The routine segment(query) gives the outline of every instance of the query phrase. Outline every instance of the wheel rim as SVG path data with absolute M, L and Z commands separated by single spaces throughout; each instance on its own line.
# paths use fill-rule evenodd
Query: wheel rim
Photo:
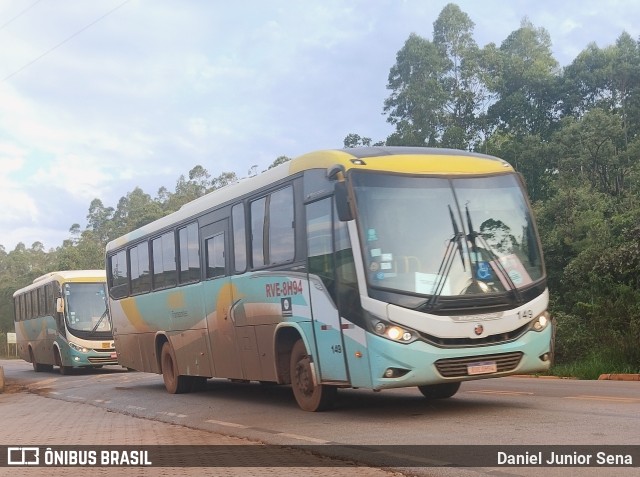
M 307 397 L 313 395 L 314 387 L 310 369 L 309 358 L 305 356 L 296 363 L 295 369 L 295 373 L 296 387 Z

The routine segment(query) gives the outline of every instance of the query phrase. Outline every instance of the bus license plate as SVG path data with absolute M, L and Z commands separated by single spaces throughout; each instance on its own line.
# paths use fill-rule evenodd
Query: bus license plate
M 492 361 L 485 362 L 470 363 L 467 366 L 468 375 L 474 375 L 494 373 L 497 372 L 497 363 Z
M 111 344 L 108 342 L 102 342 L 101 346 L 102 346 L 103 349 L 107 349 L 111 347 Z

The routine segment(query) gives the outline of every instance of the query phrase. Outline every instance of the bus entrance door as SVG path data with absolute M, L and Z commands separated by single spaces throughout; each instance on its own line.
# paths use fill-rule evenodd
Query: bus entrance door
M 227 219 L 201 227 L 201 238 L 206 261 L 205 302 L 207 325 L 211 347 L 211 352 L 215 377 L 242 379 L 243 375 L 236 331 L 233 321 L 232 310 L 234 297 L 232 284 L 229 275 L 228 230 Z
M 333 202 L 331 196 L 306 205 L 308 258 L 308 275 L 314 335 L 317 352 L 315 360 L 318 364 L 321 381 L 343 382 L 347 383 L 348 379 L 342 334 L 341 320 L 334 297 L 335 291 L 335 260 L 333 230 Z
M 341 382 L 347 383 L 348 379 L 347 374 L 342 336 L 341 322 L 338 312 L 333 303 L 322 282 L 317 277 L 310 277 L 309 281 L 313 320 L 313 328 L 318 352 L 316 360 L 319 365 L 319 373 L 322 381 Z

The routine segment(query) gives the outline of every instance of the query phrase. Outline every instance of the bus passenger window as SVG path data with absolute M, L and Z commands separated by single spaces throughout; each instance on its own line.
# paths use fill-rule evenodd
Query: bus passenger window
M 122 298 L 128 295 L 128 275 L 126 259 L 126 251 L 123 250 L 110 257 L 110 269 L 111 293 L 114 298 Z
M 234 268 L 235 272 L 241 273 L 246 270 L 247 261 L 246 240 L 246 233 L 244 207 L 243 202 L 232 207 L 233 245 L 234 243 Z
M 153 265 L 153 288 L 156 289 L 170 287 L 176 285 L 176 270 L 174 232 L 168 232 L 157 238 L 152 241 Z
M 265 261 L 264 246 L 264 234 L 265 210 L 266 198 L 263 198 L 251 203 L 251 220 L 252 254 L 252 264 L 254 268 L 266 265 Z
M 180 283 L 186 283 L 200 280 L 200 262 L 199 245 L 198 228 L 197 223 L 194 222 L 183 228 L 179 229 L 179 242 L 180 264 Z
M 147 292 L 150 290 L 150 280 L 149 261 L 148 244 L 146 241 L 130 249 L 129 255 L 131 278 L 131 293 L 135 294 Z
M 212 278 L 225 276 L 225 261 L 224 238 L 224 233 L 221 233 L 205 241 L 207 254 L 207 278 Z
M 323 282 L 327 290 L 334 300 L 336 299 L 335 290 L 333 237 L 332 212 L 332 203 L 330 198 L 306 205 L 307 228 L 308 268 L 310 274 L 317 275 Z
M 295 255 L 294 230 L 293 226 L 294 222 L 293 190 L 291 186 L 271 194 L 269 204 L 269 264 L 275 264 L 293 260 Z

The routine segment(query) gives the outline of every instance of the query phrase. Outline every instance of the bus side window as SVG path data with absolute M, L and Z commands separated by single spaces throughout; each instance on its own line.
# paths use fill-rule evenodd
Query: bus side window
M 155 289 L 171 287 L 176 285 L 176 278 L 175 243 L 173 230 L 157 238 L 152 241 L 153 265 L 153 288 Z
M 20 307 L 20 296 L 16 296 L 14 299 L 14 320 L 15 322 L 22 321 L 22 319 Z
M 317 275 L 321 279 L 332 298 L 337 301 L 335 293 L 334 260 L 332 230 L 332 213 L 331 198 L 329 198 L 306 205 L 307 234 L 308 260 L 308 270 L 310 274 Z
M 178 232 L 179 246 L 180 266 L 179 275 L 180 283 L 188 283 L 200 280 L 200 257 L 199 246 L 198 227 L 196 221 L 187 226 L 179 229 Z
M 265 223 L 265 212 L 266 198 L 262 198 L 251 203 L 251 222 L 252 262 L 253 268 L 263 267 L 265 264 L 264 237 L 265 233 L 264 227 Z
M 28 319 L 29 318 L 26 311 L 26 306 L 25 295 L 23 294 L 19 296 L 20 304 L 20 308 L 21 320 L 23 321 Z
M 226 276 L 225 268 L 224 233 L 221 233 L 205 240 L 205 244 L 207 257 L 206 258 L 207 264 L 206 277 L 211 278 Z
M 109 262 L 111 286 L 111 293 L 114 298 L 122 298 L 128 296 L 128 276 L 126 256 L 126 250 L 122 250 L 110 257 Z
M 289 186 L 271 194 L 269 202 L 268 219 L 269 228 L 268 232 L 269 250 L 268 260 L 270 265 L 294 260 L 295 254 L 294 209 L 293 188 Z
M 45 293 L 45 289 L 46 288 L 42 287 L 38 289 L 39 313 L 41 317 L 47 315 L 47 305 Z
M 150 281 L 149 259 L 148 242 L 144 242 L 139 244 L 129 250 L 129 255 L 131 279 L 131 294 L 137 294 L 147 292 L 150 290 L 151 280 Z
M 232 206 L 233 247 L 234 245 L 234 269 L 236 273 L 242 273 L 246 271 L 247 261 L 246 238 L 246 231 L 244 207 L 243 202 Z

